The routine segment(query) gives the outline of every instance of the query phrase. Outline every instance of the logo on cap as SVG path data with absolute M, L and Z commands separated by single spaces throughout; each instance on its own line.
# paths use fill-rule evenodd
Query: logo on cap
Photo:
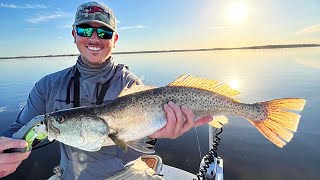
M 105 12 L 103 8 L 96 6 L 86 6 L 88 7 L 84 7 L 81 11 L 81 13 L 89 14 L 93 14 L 97 12 L 99 12 L 108 16 L 109 20 L 110 18 L 110 14 L 109 12 Z

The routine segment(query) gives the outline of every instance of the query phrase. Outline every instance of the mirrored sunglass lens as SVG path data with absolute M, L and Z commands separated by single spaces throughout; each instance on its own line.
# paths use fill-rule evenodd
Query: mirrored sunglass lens
M 113 32 L 112 31 L 100 28 L 97 28 L 97 33 L 100 38 L 105 39 L 111 39 L 113 35 Z
M 77 27 L 77 33 L 79 36 L 86 37 L 90 37 L 91 36 L 93 32 L 93 28 L 85 28 Z

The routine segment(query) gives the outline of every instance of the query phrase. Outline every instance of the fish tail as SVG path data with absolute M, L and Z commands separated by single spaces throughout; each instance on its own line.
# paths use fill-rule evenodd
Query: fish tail
M 293 138 L 293 133 L 297 131 L 298 126 L 300 118 L 300 115 L 289 111 L 291 110 L 302 111 L 307 100 L 296 98 L 285 98 L 283 99 L 278 99 L 264 102 L 260 103 L 266 108 L 267 112 L 267 117 L 264 119 L 259 121 L 255 120 L 249 120 L 263 135 L 273 143 L 279 147 L 282 147 Z

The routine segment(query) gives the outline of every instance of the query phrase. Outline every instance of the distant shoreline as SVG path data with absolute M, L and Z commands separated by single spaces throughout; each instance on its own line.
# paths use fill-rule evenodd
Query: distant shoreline
M 113 52 L 113 54 L 135 54 L 154 53 L 162 53 L 179 52 L 183 52 L 202 51 L 212 51 L 231 50 L 236 50 L 255 49 L 271 49 L 290 48 L 298 48 L 315 47 L 319 47 L 320 45 L 320 44 L 288 44 L 286 45 L 271 45 L 251 46 L 245 47 L 225 48 L 211 48 L 191 49 L 171 50 L 157 50 L 137 51 L 131 51 L 117 52 Z M 79 54 L 66 54 L 64 55 L 44 55 L 30 56 L 26 56 L 6 57 L 0 57 L 0 59 L 12 59 L 31 58 L 35 58 L 54 57 L 58 57 L 75 56 L 79 56 Z

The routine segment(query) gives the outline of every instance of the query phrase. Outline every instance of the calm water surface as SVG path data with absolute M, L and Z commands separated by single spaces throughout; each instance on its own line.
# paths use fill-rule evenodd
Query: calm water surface
M 222 139 L 217 153 L 224 159 L 224 167 L 225 179 L 240 179 L 247 180 L 260 179 L 264 180 L 275 179 L 318 179 L 320 174 L 319 170 L 320 158 L 319 127 L 320 105 L 320 48 L 299 49 L 253 50 L 171 53 L 157 54 L 115 55 L 115 62 L 128 64 L 133 72 L 143 79 L 146 84 L 161 86 L 165 85 L 180 75 L 186 73 L 220 81 L 234 85 L 242 93 L 236 97 L 243 102 L 251 102 L 262 101 L 284 97 L 298 97 L 307 99 L 307 103 L 303 112 L 298 130 L 291 142 L 281 149 L 276 147 L 267 140 L 248 122 L 244 119 L 231 117 L 229 124 L 225 126 L 221 137 Z M 28 94 L 35 82 L 45 75 L 73 65 L 77 57 L 63 57 L 59 58 L 0 60 L 0 132 L 4 131 L 13 121 L 26 102 Z M 195 130 L 192 130 L 176 140 L 161 140 L 157 142 L 156 151 L 163 159 L 164 163 L 192 172 L 197 173 L 200 159 Z M 52 176 L 52 167 L 59 163 L 59 151 L 57 142 L 46 147 L 33 151 L 29 159 L 24 162 L 15 173 L 4 179 L 44 179 Z M 198 127 L 198 133 L 200 137 L 201 154 L 205 155 L 208 150 L 208 126 Z

